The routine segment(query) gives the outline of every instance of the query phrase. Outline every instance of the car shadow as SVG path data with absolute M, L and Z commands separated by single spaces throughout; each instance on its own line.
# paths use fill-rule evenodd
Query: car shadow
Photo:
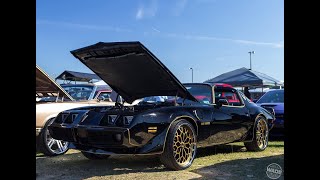
M 274 158 L 278 160 L 280 156 L 264 157 L 266 158 L 249 159 L 233 160 L 212 165 L 193 170 L 189 172 L 188 170 L 180 172 L 172 171 L 164 167 L 157 156 L 155 155 L 142 156 L 124 155 L 111 156 L 110 158 L 102 160 L 90 160 L 84 157 L 79 151 L 71 150 L 71 153 L 53 157 L 47 157 L 40 154 L 36 155 L 36 171 L 37 179 L 83 179 L 102 176 L 114 179 L 118 177 L 113 175 L 119 175 L 127 177 L 126 173 L 136 176 L 141 176 L 141 173 L 146 173 L 152 176 L 158 172 L 165 172 L 172 176 L 163 179 L 173 179 L 177 176 L 183 179 L 187 179 L 180 176 L 182 172 L 188 179 L 195 177 L 201 177 L 205 179 L 212 179 L 211 176 L 224 177 L 241 174 L 243 170 L 238 170 L 236 167 L 244 165 L 249 170 L 253 173 L 243 174 L 244 179 L 252 176 L 256 177 L 258 174 L 254 171 L 263 172 L 256 167 L 262 166 L 265 176 L 266 163 L 256 164 L 261 162 L 270 161 Z M 204 157 L 222 153 L 224 154 L 238 152 L 246 152 L 246 147 L 239 145 L 225 144 L 227 145 L 220 145 L 203 148 L 198 148 L 196 158 Z M 223 167 L 230 167 L 236 170 L 233 172 L 228 169 Z M 279 161 L 271 161 L 275 163 Z M 283 167 L 283 161 L 281 166 Z
M 190 171 L 202 176 L 199 178 L 192 178 L 195 179 L 228 179 L 232 180 L 259 179 L 272 179 L 267 176 L 266 170 L 267 171 L 267 166 L 273 163 L 277 163 L 281 167 L 282 171 L 281 175 L 278 179 L 284 179 L 283 171 L 284 167 L 284 154 L 280 155 L 258 158 L 241 159 L 235 160 L 227 161 L 219 163 L 209 166 L 207 166 Z
M 225 145 L 219 145 L 211 146 L 203 148 L 199 148 L 197 149 L 197 153 L 196 157 L 203 157 L 217 154 L 221 153 L 228 154 L 226 153 L 241 152 L 245 152 L 246 150 L 245 146 L 244 145 L 240 146 L 242 145 L 223 144 Z
M 110 158 L 101 160 L 90 160 L 84 157 L 80 152 L 76 152 L 76 153 L 60 155 L 61 156 L 49 157 L 37 156 L 36 161 L 36 169 L 37 179 L 57 178 L 70 179 L 83 179 L 92 177 L 97 176 L 103 176 L 123 174 L 129 173 L 148 172 L 154 172 L 163 171 L 164 167 L 161 163 L 158 157 L 154 155 L 142 156 L 131 156 L 127 155 L 111 156 Z M 90 171 L 90 173 L 86 172 Z
M 163 166 L 159 159 L 157 155 L 139 156 L 125 155 L 111 156 L 110 158 L 102 160 L 90 160 L 84 157 L 79 151 L 70 150 L 74 153 L 69 153 L 53 157 L 44 156 L 43 154 L 36 154 L 36 171 L 37 179 L 57 178 L 70 179 L 82 179 L 99 176 L 105 176 L 118 175 L 132 173 L 137 173 L 144 172 L 142 173 L 162 172 L 166 171 L 174 174 L 175 172 L 168 169 Z M 199 148 L 197 152 L 197 157 L 209 156 L 214 154 L 221 153 L 227 153 L 238 152 L 243 146 L 220 145 L 204 148 Z

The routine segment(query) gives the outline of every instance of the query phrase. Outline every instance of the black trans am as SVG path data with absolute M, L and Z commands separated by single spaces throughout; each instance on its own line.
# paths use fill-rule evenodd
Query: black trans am
M 125 100 L 126 104 L 130 104 L 137 99 L 155 96 L 165 96 L 170 97 L 164 101 L 142 101 L 135 105 L 126 105 L 122 102 L 117 102 L 115 106 L 99 107 L 84 107 L 61 112 L 48 129 L 53 138 L 70 142 L 69 148 L 80 150 L 84 156 L 90 159 L 101 159 L 106 158 L 113 154 L 137 154 L 142 155 L 159 154 L 161 162 L 168 168 L 175 170 L 179 170 L 187 168 L 191 165 L 195 157 L 197 148 L 240 141 L 244 142 L 248 151 L 262 151 L 268 146 L 268 134 L 273 125 L 274 117 L 271 110 L 267 110 L 256 105 L 246 98 L 242 92 L 230 87 L 218 86 L 214 84 L 192 83 L 183 85 L 155 55 L 139 42 L 127 42 L 105 43 L 101 42 L 93 45 L 72 51 L 73 55 L 94 72 Z

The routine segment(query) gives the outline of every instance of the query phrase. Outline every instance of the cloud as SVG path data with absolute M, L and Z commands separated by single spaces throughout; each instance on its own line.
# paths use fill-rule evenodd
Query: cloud
M 173 13 L 175 16 L 179 16 L 183 11 L 184 10 L 187 3 L 187 0 L 177 0 L 175 6 L 173 8 Z
M 152 32 L 145 31 L 144 30 L 143 35 L 154 35 L 163 37 L 168 38 L 173 38 L 189 40 L 206 41 L 229 41 L 235 43 L 251 45 L 256 45 L 269 46 L 275 48 L 283 48 L 284 46 L 284 41 L 281 41 L 277 43 L 267 42 L 262 42 L 246 40 L 236 39 L 224 38 L 209 36 L 198 35 L 194 35 L 178 33 L 170 33 L 162 32 L 156 28 L 151 26 Z M 93 25 L 81 24 L 66 22 L 57 21 L 41 20 L 37 20 L 36 23 L 38 25 L 50 25 L 66 27 L 92 30 L 103 31 L 125 32 L 134 32 L 133 30 L 129 29 L 122 28 L 109 26 L 101 26 Z
M 155 16 L 157 12 L 158 7 L 158 3 L 157 0 L 151 0 L 151 2 L 150 3 L 146 5 L 147 4 L 140 4 L 138 8 L 136 13 L 135 18 L 138 20 L 145 18 L 150 18 Z
M 92 25 L 82 24 L 66 22 L 55 21 L 41 20 L 37 20 L 36 23 L 38 25 L 51 25 L 67 27 L 75 28 L 86 29 L 92 30 L 105 31 L 125 32 L 132 32 L 132 30 L 123 28 L 108 26 L 102 26 Z
M 244 40 L 232 40 L 238 43 L 246 44 L 257 45 L 263 45 L 272 46 L 276 48 L 282 48 L 284 47 L 283 42 L 284 41 L 282 41 L 278 43 L 273 43 L 263 42 L 259 42 Z
M 253 41 L 236 39 L 226 38 L 215 37 L 209 36 L 195 35 L 185 34 L 171 33 L 167 33 L 163 32 L 162 31 L 161 36 L 169 38 L 175 38 L 188 40 L 207 41 L 227 41 L 235 43 L 251 45 L 256 45 L 269 46 L 275 48 L 283 48 L 284 46 L 284 45 L 283 41 L 277 42 L 279 43 L 264 42 Z
M 202 3 L 212 3 L 218 1 L 216 0 L 194 0 L 195 2 Z
M 160 33 L 160 30 L 156 29 L 158 28 L 152 27 L 152 31 L 153 30 L 156 32 Z
M 136 19 L 142 19 L 144 14 L 142 13 L 144 13 L 144 9 L 142 7 L 140 8 L 139 8 L 136 14 Z

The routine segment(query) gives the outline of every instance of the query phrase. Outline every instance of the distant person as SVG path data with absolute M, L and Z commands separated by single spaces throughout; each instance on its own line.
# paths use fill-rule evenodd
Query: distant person
M 247 87 L 244 88 L 244 93 L 247 98 L 251 100 L 251 95 L 249 91 L 249 88 Z

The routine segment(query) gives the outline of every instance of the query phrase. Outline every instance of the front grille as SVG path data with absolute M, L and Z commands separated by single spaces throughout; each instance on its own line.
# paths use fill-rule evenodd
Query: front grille
M 79 114 L 73 113 L 72 113 L 68 115 L 64 121 L 64 123 L 68 124 L 72 124 L 78 115 Z
M 105 114 L 101 120 L 100 122 L 100 126 L 102 126 L 115 125 L 117 120 L 119 119 L 119 115 L 117 115 Z
M 97 120 L 96 118 L 98 118 L 98 119 L 102 117 L 99 117 L 102 115 L 93 111 L 88 111 L 90 112 L 86 113 L 80 123 L 80 125 L 90 125 Z
M 78 113 L 60 113 L 56 118 L 54 122 L 60 124 L 64 123 L 68 124 L 72 124 L 77 117 L 78 115 Z

